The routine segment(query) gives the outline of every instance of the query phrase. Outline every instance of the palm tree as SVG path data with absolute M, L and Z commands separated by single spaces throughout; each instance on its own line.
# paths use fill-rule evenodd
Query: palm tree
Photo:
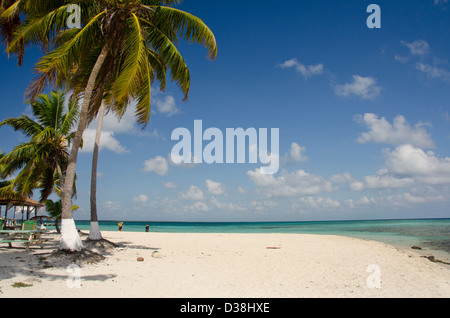
M 95 141 L 94 145 L 93 154 L 92 164 L 91 179 L 90 204 L 91 210 L 91 218 L 90 231 L 88 239 L 94 241 L 102 240 L 103 239 L 98 223 L 97 202 L 96 198 L 97 186 L 97 171 L 100 139 L 101 137 L 102 125 L 106 106 L 104 101 L 103 101 L 99 110 Z
M 45 202 L 45 206 L 46 210 L 49 215 L 49 216 L 53 218 L 55 222 L 55 226 L 57 233 L 61 234 L 60 233 L 59 223 L 61 219 L 61 210 L 62 212 L 61 204 L 61 200 L 59 200 L 55 202 L 51 200 L 46 200 Z
M 136 113 L 137 121 L 143 128 L 147 125 L 150 115 L 151 84 L 155 76 L 161 84 L 161 89 L 165 88 L 165 69 L 169 69 L 172 79 L 183 91 L 187 101 L 190 85 L 190 74 L 185 61 L 176 47 L 181 36 L 187 41 L 205 45 L 209 51 L 209 58 L 214 59 L 218 53 L 215 38 L 210 29 L 198 18 L 190 14 L 172 7 L 181 1 L 175 0 L 109 0 L 87 1 L 83 0 L 63 1 L 38 1 L 33 1 L 35 12 L 42 12 L 29 17 L 19 29 L 7 52 L 15 52 L 22 40 L 24 44 L 39 43 L 57 33 L 54 39 L 54 49 L 40 60 L 36 66 L 36 71 L 40 74 L 28 89 L 28 96 L 33 98 L 49 83 L 60 85 L 70 83 L 74 74 L 80 74 L 87 79 L 82 86 L 83 103 L 81 108 L 78 128 L 74 137 L 62 190 L 62 235 L 60 250 L 78 251 L 82 250 L 82 243 L 76 230 L 72 215 L 70 193 L 73 186 L 79 147 L 84 130 L 88 122 L 88 118 L 97 112 L 104 97 L 110 107 L 119 117 L 124 114 L 127 106 L 132 99 L 137 100 Z M 65 25 L 67 17 L 67 9 L 70 4 L 80 5 L 83 13 L 83 24 L 81 28 L 67 29 Z M 116 72 L 112 77 L 109 89 L 99 90 L 99 79 L 107 75 L 110 63 L 116 63 Z
M 14 0 L 0 0 L 0 36 L 1 42 L 7 46 L 9 46 L 13 39 L 15 33 L 17 29 L 21 24 L 20 12 L 19 8 L 14 8 L 13 5 L 16 1 Z M 24 48 L 23 42 L 18 44 L 14 53 L 17 54 L 18 62 L 19 67 L 22 64 L 24 55 Z M 10 11 L 5 13 L 4 17 L 2 17 L 3 13 L 8 9 Z M 10 54 L 8 53 L 8 59 Z
M 57 233 L 61 234 L 60 228 L 59 227 L 59 223 L 61 219 L 62 209 L 62 207 L 61 200 L 56 201 L 50 200 L 46 200 L 45 202 L 45 206 L 46 210 L 49 215 L 49 216 L 53 218 L 55 222 L 55 226 Z M 72 211 L 76 211 L 79 207 L 77 205 L 73 205 L 75 206 L 72 206 Z
M 44 202 L 53 191 L 53 187 L 58 180 L 62 180 L 68 161 L 68 148 L 75 134 L 72 130 L 78 120 L 78 106 L 76 100 L 71 99 L 68 104 L 68 111 L 65 113 L 65 100 L 64 93 L 53 91 L 50 95 L 41 94 L 37 100 L 30 102 L 33 115 L 36 119 L 31 118 L 25 115 L 17 118 L 9 118 L 0 122 L 0 126 L 7 125 L 23 132 L 26 136 L 30 137 L 30 141 L 17 146 L 9 153 L 3 156 L 0 160 L 2 168 L 2 177 L 5 178 L 20 170 L 16 177 L 7 184 L 6 190 L 15 191 L 22 196 L 31 196 L 34 189 L 40 188 L 40 201 Z

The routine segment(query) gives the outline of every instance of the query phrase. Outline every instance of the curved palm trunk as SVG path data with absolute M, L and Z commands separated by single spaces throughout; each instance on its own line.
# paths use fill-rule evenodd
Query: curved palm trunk
M 109 45 L 105 45 L 102 50 L 91 73 L 85 90 L 84 99 L 79 117 L 78 129 L 74 138 L 66 172 L 66 177 L 64 181 L 64 185 L 61 190 L 62 211 L 61 226 L 61 238 L 59 250 L 73 252 L 78 252 L 82 250 L 83 246 L 73 219 L 71 196 L 75 176 L 78 152 L 82 138 L 86 125 L 88 112 L 93 91 L 97 77 L 108 53 L 109 49 Z
M 99 228 L 98 221 L 97 208 L 96 201 L 97 179 L 97 170 L 99 149 L 102 127 L 103 120 L 105 109 L 105 103 L 103 100 L 98 114 L 98 120 L 95 141 L 93 153 L 92 167 L 91 180 L 91 194 L 90 198 L 91 210 L 91 218 L 89 240 L 97 241 L 102 239 L 102 235 Z

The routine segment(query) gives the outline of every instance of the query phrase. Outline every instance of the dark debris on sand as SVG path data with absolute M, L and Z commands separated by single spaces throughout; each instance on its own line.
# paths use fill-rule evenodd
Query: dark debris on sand
M 81 265 L 86 264 L 94 264 L 102 261 L 105 259 L 105 255 L 110 253 L 119 247 L 119 245 L 109 241 L 105 239 L 97 240 L 92 240 L 86 239 L 83 243 L 84 248 L 81 251 L 77 252 L 62 250 L 55 250 L 46 258 L 45 263 L 52 267 L 56 267 L 67 266 L 73 264 Z

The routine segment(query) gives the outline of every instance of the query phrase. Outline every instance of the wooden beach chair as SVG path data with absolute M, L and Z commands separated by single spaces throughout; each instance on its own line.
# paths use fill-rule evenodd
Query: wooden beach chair
M 21 226 L 22 231 L 35 231 L 36 229 L 36 223 L 37 222 L 28 220 L 29 221 L 24 221 L 22 224 L 22 228 Z M 22 237 L 23 240 L 29 240 L 30 238 L 30 234 L 23 234 Z

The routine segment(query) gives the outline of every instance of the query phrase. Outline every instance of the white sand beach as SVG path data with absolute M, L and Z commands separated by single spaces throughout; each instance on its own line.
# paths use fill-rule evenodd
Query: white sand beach
M 31 297 L 91 297 L 200 298 L 277 298 L 350 297 L 450 297 L 450 266 L 432 262 L 413 251 L 403 250 L 382 243 L 344 237 L 289 234 L 181 234 L 114 232 L 103 232 L 104 238 L 122 246 L 104 254 L 105 259 L 97 263 L 69 267 L 52 264 L 50 254 L 59 245 L 59 236 L 55 233 L 46 235 L 50 240 L 43 249 L 33 246 L 27 251 L 20 245 L 10 249 L 6 243 L 0 246 L 0 298 Z

